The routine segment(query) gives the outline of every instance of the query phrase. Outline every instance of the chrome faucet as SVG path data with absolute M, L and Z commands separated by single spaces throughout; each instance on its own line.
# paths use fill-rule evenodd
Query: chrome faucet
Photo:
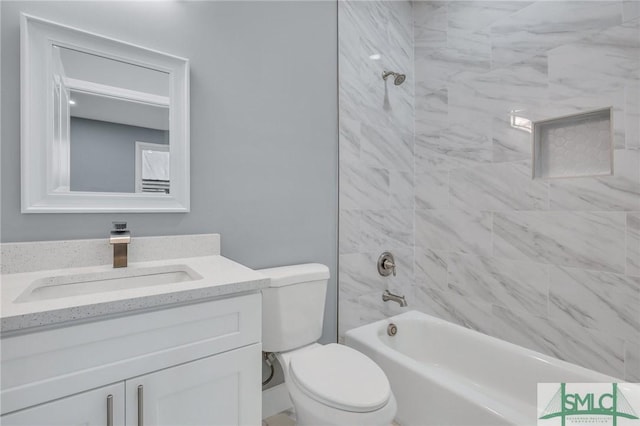
M 406 296 L 401 296 L 390 293 L 388 289 L 383 292 L 382 299 L 384 302 L 391 301 L 397 302 L 401 307 L 405 307 L 409 305 L 407 303 L 405 297 Z
M 113 268 L 127 267 L 128 260 L 128 245 L 131 240 L 130 232 L 127 228 L 127 222 L 113 222 L 114 229 L 111 229 L 109 242 L 113 245 Z

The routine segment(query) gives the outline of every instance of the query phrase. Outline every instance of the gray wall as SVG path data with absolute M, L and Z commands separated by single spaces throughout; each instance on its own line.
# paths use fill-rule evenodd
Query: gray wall
M 325 322 L 324 340 L 334 340 L 336 333 L 337 168 L 337 15 L 335 2 L 12 2 L 2 1 L 2 108 L 1 144 L 2 178 L 2 242 L 105 237 L 113 220 L 127 220 L 134 236 L 218 232 L 222 235 L 222 251 L 224 255 L 254 268 L 313 261 L 328 264 L 332 271 Z M 188 58 L 191 63 L 191 212 L 186 214 L 20 214 L 19 127 L 19 11 Z
M 70 164 L 70 186 L 72 191 L 109 192 L 135 192 L 135 145 L 136 141 L 160 144 L 169 144 L 169 132 L 160 130 L 75 117 L 71 117 L 70 124 Z

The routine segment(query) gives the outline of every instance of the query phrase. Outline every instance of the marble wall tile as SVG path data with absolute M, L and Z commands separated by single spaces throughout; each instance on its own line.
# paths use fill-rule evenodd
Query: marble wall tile
M 363 210 L 361 215 L 360 230 L 361 235 L 360 238 L 361 250 L 368 250 L 383 251 L 392 249 L 413 247 L 413 210 L 388 209 L 386 210 Z
M 549 317 L 560 323 L 571 324 L 597 330 L 620 337 L 624 340 L 640 340 L 640 278 L 635 278 L 609 273 L 566 268 L 552 267 L 550 275 L 549 308 Z
M 414 3 L 414 39 L 415 47 L 438 48 L 446 47 L 447 39 L 447 2 L 418 1 Z
M 481 210 L 544 210 L 548 208 L 548 182 L 543 180 L 532 180 L 531 175 L 531 161 L 522 161 L 499 164 L 491 164 L 451 170 L 449 182 L 450 196 L 450 205 L 454 208 L 471 208 Z
M 501 114 L 492 120 L 492 159 L 494 163 L 524 160 L 530 160 L 532 156 L 531 123 L 520 115 L 518 110 L 514 110 L 511 114 Z
M 464 70 L 464 65 L 461 63 L 454 63 L 452 59 L 447 53 L 446 47 L 437 49 L 426 47 L 415 47 L 415 82 L 428 90 L 428 92 L 435 92 L 446 88 L 449 80 L 450 76 L 455 74 Z
M 356 327 L 386 318 L 383 305 L 382 305 L 380 293 L 377 292 L 363 295 L 353 299 L 345 297 L 340 298 L 338 303 L 339 327 L 339 335 L 343 337 L 345 332 Z
M 640 28 L 626 24 L 611 27 L 570 44 L 565 44 L 551 50 L 547 53 L 549 60 L 549 83 L 561 86 L 565 95 L 574 96 L 579 96 L 585 93 L 605 93 L 618 90 L 624 87 L 629 81 L 638 79 L 638 59 L 640 55 L 640 45 L 637 40 L 640 36 Z
M 517 109 L 533 103 L 538 104 L 544 103 L 549 96 L 548 87 L 548 59 L 546 53 L 525 58 L 513 63 L 505 68 L 496 68 L 489 72 L 478 75 L 466 81 L 477 93 L 479 97 L 492 101 L 493 113 L 509 113 L 513 109 Z
M 457 323 L 455 311 L 444 296 L 442 291 L 424 284 L 417 280 L 414 292 L 414 300 L 408 301 L 414 309 L 427 314 L 450 322 Z
M 626 342 L 625 347 L 625 372 L 624 379 L 628 382 L 640 383 L 640 343 L 634 342 Z
M 451 168 L 462 167 L 477 164 L 490 162 L 492 154 L 492 144 L 490 136 L 481 131 L 462 125 L 452 125 L 435 137 L 423 137 L 416 134 L 416 162 L 420 162 L 420 170 L 428 167 Z
M 342 340 L 345 333 L 349 330 L 362 325 L 360 312 L 363 308 L 358 303 L 357 298 L 353 299 L 349 299 L 341 292 L 338 301 L 338 330 L 339 340 Z
M 493 323 L 492 334 L 497 337 L 522 346 L 616 377 L 622 377 L 624 373 L 624 341 L 614 336 L 608 334 L 555 322 L 539 317 L 518 314 L 506 309 L 494 305 L 493 312 Z
M 625 231 L 625 214 L 621 212 L 499 212 L 494 214 L 493 225 L 493 250 L 495 256 L 518 260 L 528 260 L 549 263 L 556 265 L 620 273 L 624 273 Z
M 390 8 L 394 11 L 389 15 L 388 25 L 387 23 L 386 32 L 389 41 L 392 47 L 397 47 L 403 51 L 412 65 L 414 52 L 414 32 L 413 23 L 414 15 L 412 2 L 408 1 L 401 1 L 396 4 L 391 4 L 386 0 L 381 8 L 385 14 Z
M 489 104 L 486 99 L 479 97 L 476 90 L 468 85 L 468 82 L 476 78 L 478 74 L 473 72 L 465 72 L 459 74 L 448 83 L 447 94 L 448 92 L 448 115 L 447 120 L 451 128 L 455 126 L 464 129 L 472 129 L 475 134 L 490 138 L 492 127 L 492 110 L 494 106 Z M 447 130 L 446 126 L 442 131 Z
M 362 120 L 366 119 L 364 112 L 363 113 L 366 102 L 376 102 L 376 99 L 366 92 L 360 81 L 354 81 L 351 75 L 357 73 L 357 70 L 353 70 L 348 74 L 352 80 L 340 81 L 339 86 L 339 97 L 340 119 L 342 125 L 343 119 L 347 118 L 356 122 L 359 126 Z M 340 64 L 341 68 L 346 68 L 341 65 Z
M 640 210 L 640 151 L 628 150 L 614 150 L 614 176 L 609 176 L 556 179 L 550 181 L 550 210 L 586 210 L 609 211 L 635 211 Z
M 415 212 L 415 225 L 416 229 L 415 242 L 416 247 L 470 254 L 491 255 L 491 213 L 487 212 L 467 210 L 425 210 Z
M 390 207 L 390 186 L 389 171 L 385 169 L 354 165 L 343 163 L 340 166 L 340 181 L 339 202 L 342 209 L 377 209 Z
M 488 27 L 495 22 L 504 19 L 532 3 L 531 1 L 482 1 L 474 0 L 472 1 L 453 1 L 448 3 L 448 25 L 450 28 L 476 31 L 484 29 Z
M 450 58 L 458 63 L 472 63 L 475 71 L 485 70 L 489 71 L 491 64 L 491 40 L 489 30 L 477 31 L 472 31 L 466 28 L 460 28 L 450 27 L 447 32 L 447 51 Z
M 448 259 L 449 255 L 445 252 L 432 250 L 425 248 L 415 247 L 415 262 L 414 267 L 415 281 L 421 285 L 442 290 L 447 289 L 448 277 Z
M 626 221 L 626 241 L 627 245 L 626 262 L 626 274 L 633 276 L 640 276 L 640 212 L 631 212 L 627 214 Z
M 623 0 L 622 4 L 623 6 L 623 11 L 622 13 L 623 17 L 623 21 L 626 22 L 634 20 L 640 18 L 640 2 L 637 0 Z
M 394 208 L 401 209 L 413 209 L 415 197 L 414 190 L 414 176 L 413 172 L 401 172 L 392 170 L 390 173 L 390 182 L 391 204 Z
M 418 82 L 416 85 L 416 92 L 415 109 L 416 113 L 415 128 L 416 135 L 436 135 L 441 130 L 447 127 L 448 107 L 448 94 L 446 88 L 435 92 L 430 92 L 423 82 Z
M 413 228 L 415 195 L 414 186 L 414 89 L 413 5 L 408 1 L 339 1 L 338 5 L 339 47 L 340 183 L 339 297 L 340 303 L 339 332 L 385 317 L 388 313 L 381 299 L 382 290 L 391 286 L 398 289 L 413 289 L 413 252 L 414 232 Z M 396 277 L 383 278 L 377 273 L 376 264 L 378 256 L 384 250 L 393 250 L 398 266 Z M 405 73 L 408 79 L 402 86 L 396 86 L 390 81 L 383 81 L 381 76 L 384 69 Z
M 416 286 L 416 307 L 423 312 L 486 334 L 490 334 L 491 328 L 492 308 L 490 304 L 470 299 L 463 297 L 454 291 L 443 291 L 425 286 L 419 285 Z
M 447 209 L 449 206 L 449 172 L 444 169 L 436 169 L 432 168 L 424 172 L 416 171 L 415 182 L 415 207 L 420 210 L 433 209 Z
M 448 287 L 466 299 L 481 301 L 514 310 L 540 316 L 546 315 L 549 272 L 549 266 L 536 263 L 507 261 L 493 258 L 454 254 L 450 254 L 447 259 L 449 275 L 448 280 Z
M 359 120 L 353 119 L 344 114 L 340 119 L 339 135 L 340 141 L 340 157 L 342 162 L 353 164 L 359 161 L 360 157 L 361 136 L 361 124 Z
M 626 146 L 629 149 L 640 149 L 640 84 L 629 83 L 625 85 L 624 94 L 625 99 L 624 110 L 624 127 Z
M 573 42 L 584 37 L 588 34 L 613 26 L 618 25 L 622 22 L 622 11 L 619 2 L 581 1 L 538 1 L 494 23 L 491 28 L 493 67 L 504 67 L 522 60 L 539 54 L 561 45 Z
M 359 251 L 361 238 L 360 228 L 361 216 L 361 210 L 350 210 L 340 209 L 339 214 L 339 254 L 355 253 Z

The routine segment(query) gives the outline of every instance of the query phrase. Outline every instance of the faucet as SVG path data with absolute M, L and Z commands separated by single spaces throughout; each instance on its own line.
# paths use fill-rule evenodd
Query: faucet
M 110 235 L 109 243 L 113 245 L 113 268 L 127 267 L 128 245 L 131 240 L 130 232 L 127 228 L 127 222 L 113 222 L 114 228 L 111 230 Z
M 406 296 L 401 296 L 390 293 L 388 289 L 383 292 L 382 299 L 384 302 L 391 301 L 397 302 L 401 307 L 405 307 L 409 305 L 407 303 L 405 297 Z

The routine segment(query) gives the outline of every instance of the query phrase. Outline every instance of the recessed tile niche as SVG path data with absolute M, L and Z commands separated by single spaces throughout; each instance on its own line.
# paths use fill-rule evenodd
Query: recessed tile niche
M 606 108 L 569 116 L 534 122 L 532 127 L 533 141 L 533 178 L 552 178 L 575 177 L 609 175 L 613 174 L 613 141 L 612 108 Z

